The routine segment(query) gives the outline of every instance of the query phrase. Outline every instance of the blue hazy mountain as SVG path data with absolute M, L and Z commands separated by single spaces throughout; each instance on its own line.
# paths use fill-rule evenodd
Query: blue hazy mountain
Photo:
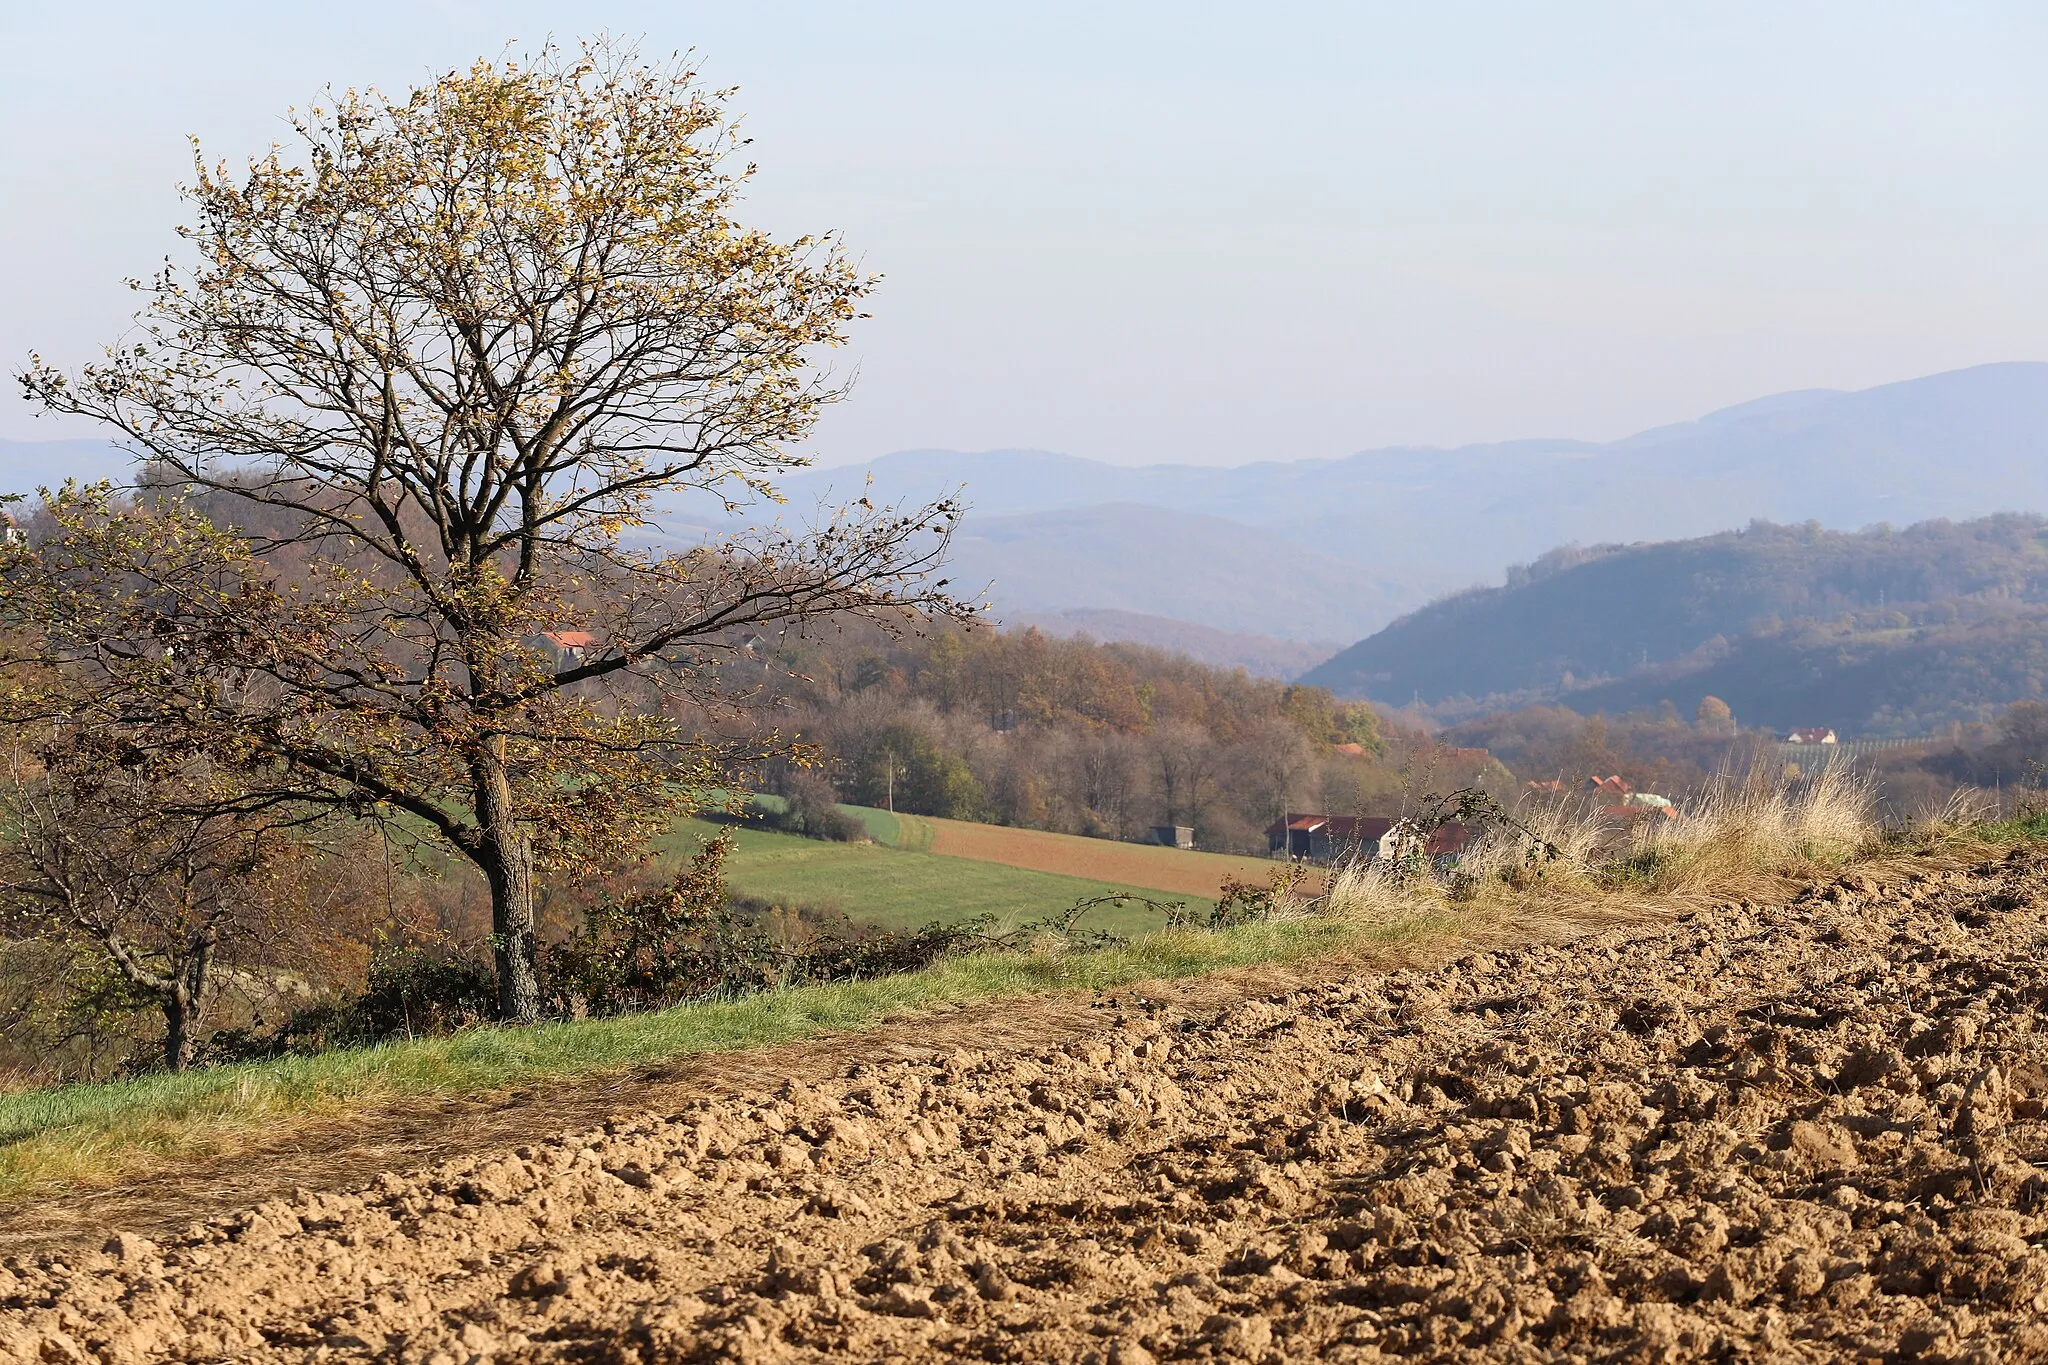
M 1151 574 L 1147 612 L 1218 626 L 1306 640 L 1324 635 L 1337 597 L 1386 622 L 1451 588 L 1501 580 L 1506 569 L 1561 545 L 1687 539 L 1764 520 L 1845 528 L 2048 509 L 2048 363 L 2019 362 L 1981 366 L 1856 392 L 1810 390 L 1774 395 L 1616 441 L 1528 440 L 1449 449 L 1389 448 L 1344 457 L 1219 468 L 1182 465 L 1118 466 L 1038 450 L 905 451 L 862 466 L 808 471 L 787 482 L 794 507 L 857 495 L 865 488 L 881 500 L 921 499 L 960 489 L 972 509 L 968 522 L 1095 509 L 1097 526 L 1124 528 L 1125 551 L 1096 547 L 1092 575 L 1079 583 L 1063 566 L 1074 540 L 1047 520 L 1037 542 L 1017 528 L 1006 542 L 995 598 L 1028 595 L 1034 608 L 1103 608 Z M 1207 573 L 1177 565 L 1169 585 L 1148 568 L 1149 548 L 1159 545 L 1146 509 L 1224 519 L 1328 559 L 1296 592 L 1317 605 L 1292 607 L 1283 593 L 1265 595 L 1269 615 L 1254 625 L 1226 603 L 1244 600 L 1238 560 Z M 1364 571 L 1356 577 L 1327 569 L 1330 559 Z M 1055 581 L 1068 597 L 1043 601 Z

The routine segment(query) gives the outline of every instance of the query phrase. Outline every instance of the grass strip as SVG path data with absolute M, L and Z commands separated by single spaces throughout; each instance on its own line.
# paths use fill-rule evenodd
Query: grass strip
M 514 1028 L 482 1028 L 453 1035 L 193 1071 L 0 1095 L 0 1202 L 72 1185 L 116 1182 L 168 1162 L 232 1151 L 267 1131 L 409 1098 L 479 1096 L 529 1083 L 588 1077 L 693 1055 L 799 1041 L 933 1008 L 1064 991 L 1113 988 L 1145 980 L 1182 978 L 1235 967 L 1291 962 L 1344 950 L 1393 945 L 1456 929 L 1448 918 L 1421 918 L 1371 925 L 1338 919 L 1290 919 L 1213 931 L 1165 931 L 1124 946 L 1087 952 L 987 953 L 956 959 L 916 972 L 844 984 L 801 987 L 645 1014 Z

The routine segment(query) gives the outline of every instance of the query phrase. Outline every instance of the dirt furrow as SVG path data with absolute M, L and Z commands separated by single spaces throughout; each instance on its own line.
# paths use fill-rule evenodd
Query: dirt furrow
M 1445 967 L 1359 976 L 1214 1008 L 1111 1006 L 1063 1045 L 1018 1054 L 965 1050 L 680 1108 L 346 1192 L 281 1199 L 156 1242 L 117 1236 L 104 1253 L 12 1263 L 0 1275 L 0 1348 L 28 1360 L 650 1361 L 932 1358 L 1051 1361 L 1748 1359 L 1986 1361 L 2048 1359 L 2048 1122 L 2047 868 L 2029 854 L 1969 869 L 1844 879 L 1789 907 L 1727 906 L 1657 929 L 1465 957 Z

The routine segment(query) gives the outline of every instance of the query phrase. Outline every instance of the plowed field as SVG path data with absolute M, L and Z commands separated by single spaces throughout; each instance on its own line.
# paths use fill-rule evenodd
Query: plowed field
M 1463 958 L 1443 969 L 1371 974 L 1208 1011 L 1104 1001 L 1099 1028 L 1058 1048 L 862 1066 L 829 1082 L 706 1101 L 335 1193 L 281 1200 L 156 1241 L 116 1235 L 103 1253 L 12 1264 L 0 1274 L 0 1352 L 25 1360 L 743 1361 L 953 1359 L 1138 1364 L 1161 1360 L 1835 1360 L 1976 1362 L 2048 1360 L 2048 1033 L 2048 869 L 2031 853 L 1965 870 L 1855 874 L 1785 906 L 1729 905 L 1647 930 Z

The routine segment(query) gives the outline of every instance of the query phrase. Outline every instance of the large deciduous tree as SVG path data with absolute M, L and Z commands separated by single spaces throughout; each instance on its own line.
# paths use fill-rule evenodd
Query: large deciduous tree
M 740 142 L 723 100 L 680 65 L 652 66 L 602 44 L 452 73 L 399 100 L 350 92 L 294 118 L 296 151 L 276 150 L 237 173 L 199 161 L 185 236 L 194 260 L 150 281 L 137 335 L 73 376 L 35 360 L 22 382 L 49 409 L 109 422 L 153 472 L 156 488 L 138 499 L 62 495 L 55 536 L 18 561 L 6 589 L 41 658 L 92 675 L 100 718 L 146 750 L 227 752 L 276 798 L 342 806 L 426 830 L 478 865 L 490 888 L 503 1018 L 530 1021 L 540 1008 L 533 939 L 536 872 L 630 849 L 710 780 L 719 749 L 688 719 L 723 695 L 716 663 L 747 629 L 836 614 L 966 613 L 929 574 L 941 560 L 955 509 L 942 502 L 907 512 L 861 503 L 806 531 L 739 532 L 675 550 L 647 528 L 690 497 L 729 514 L 738 499 L 773 496 L 772 479 L 840 388 L 816 366 L 820 350 L 840 343 L 869 285 L 830 236 L 779 240 L 736 221 Z

